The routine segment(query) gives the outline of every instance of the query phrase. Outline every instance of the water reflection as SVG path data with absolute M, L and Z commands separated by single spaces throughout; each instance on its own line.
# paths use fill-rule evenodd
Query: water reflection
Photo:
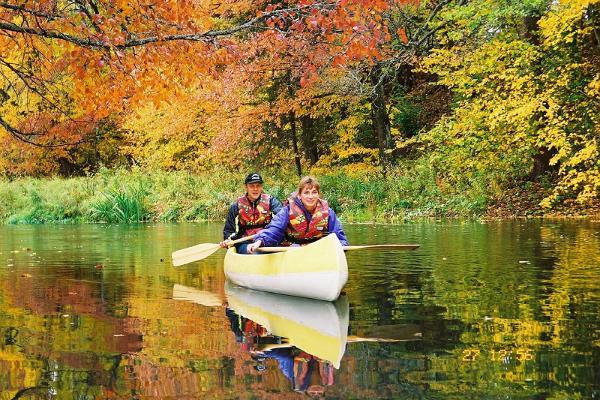
M 346 347 L 348 324 L 348 303 L 346 297 L 341 297 L 335 303 L 257 291 L 239 287 L 227 282 L 225 286 L 226 300 L 222 302 L 216 294 L 180 285 L 173 285 L 173 299 L 190 301 L 206 306 L 212 306 L 223 303 L 230 326 L 241 349 L 249 354 L 255 364 L 254 369 L 259 372 L 265 371 L 268 366 L 267 360 L 274 360 L 294 391 L 317 395 L 323 394 L 326 387 L 334 384 L 334 369 L 338 369 Z
M 293 346 L 289 346 L 282 347 L 278 347 L 260 351 L 252 351 L 252 358 L 257 361 L 256 369 L 262 371 L 267 368 L 264 364 L 265 359 L 273 359 L 277 361 L 279 368 L 285 377 L 290 381 L 292 389 L 297 392 L 307 392 L 310 396 L 322 395 L 325 393 L 326 387 L 334 385 L 334 367 L 330 362 L 318 358 Z
M 234 313 L 262 326 L 271 335 L 287 338 L 289 345 L 297 347 L 308 353 L 332 363 L 338 369 L 345 350 L 348 327 L 348 302 L 345 296 L 340 297 L 335 303 L 257 291 L 235 286 L 227 282 L 225 288 L 228 306 Z
M 315 360 L 310 370 L 298 364 L 296 375 L 306 370 L 314 388 L 328 398 L 412 399 L 513 398 L 600 398 L 600 280 L 600 222 L 533 222 L 490 224 L 464 223 L 437 223 L 396 226 L 349 225 L 346 230 L 353 243 L 419 242 L 422 249 L 411 253 L 348 253 L 349 281 L 344 289 L 349 303 L 344 357 L 320 354 L 289 332 L 276 331 L 274 323 L 251 319 L 251 312 L 259 307 L 237 296 L 247 309 L 235 308 L 234 296 L 225 291 L 222 252 L 184 268 L 174 268 L 166 262 L 173 250 L 202 242 L 210 242 L 220 235 L 222 224 L 115 226 L 0 226 L 0 400 L 17 397 L 35 399 L 145 399 L 258 398 L 287 399 L 301 396 L 293 392 L 294 363 L 285 376 L 276 356 L 304 358 L 310 364 L 310 355 L 331 364 L 332 369 L 320 368 Z M 255 322 L 259 335 L 246 346 L 236 340 L 225 306 L 234 314 Z M 193 288 L 199 296 L 178 293 L 177 287 Z M 339 370 L 333 363 L 339 357 Z M 337 314 L 329 320 L 339 321 Z

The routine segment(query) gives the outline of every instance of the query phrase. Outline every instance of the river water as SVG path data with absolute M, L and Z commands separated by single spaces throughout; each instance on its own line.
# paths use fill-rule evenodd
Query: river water
M 422 246 L 416 251 L 356 251 L 347 254 L 350 275 L 342 297 L 335 303 L 311 301 L 250 291 L 228 284 L 223 275 L 223 250 L 202 261 L 175 268 L 170 264 L 170 252 L 199 243 L 219 240 L 221 227 L 217 224 L 0 226 L 0 400 L 18 398 L 41 399 L 153 399 L 248 398 L 291 399 L 309 396 L 318 398 L 427 399 L 600 399 L 600 221 L 525 221 L 495 223 L 435 222 L 400 225 L 346 225 L 351 244 L 417 243 Z

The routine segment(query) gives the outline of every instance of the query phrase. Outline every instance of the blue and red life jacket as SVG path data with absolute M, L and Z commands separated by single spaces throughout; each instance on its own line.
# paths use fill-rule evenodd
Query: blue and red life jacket
M 271 220 L 270 195 L 262 193 L 256 203 L 252 204 L 246 195 L 242 196 L 237 199 L 238 210 L 238 222 L 240 229 L 244 231 L 246 236 L 256 234 L 263 229 Z

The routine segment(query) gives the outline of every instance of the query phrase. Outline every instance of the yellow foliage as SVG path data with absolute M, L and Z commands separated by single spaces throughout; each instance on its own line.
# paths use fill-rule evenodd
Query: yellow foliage
M 200 170 L 207 166 L 209 161 L 207 149 L 215 133 L 204 125 L 205 115 L 213 110 L 209 103 L 199 101 L 195 91 L 191 90 L 186 93 L 181 93 L 167 103 L 163 103 L 157 107 L 150 102 L 137 110 L 135 114 L 124 122 L 124 127 L 130 131 L 128 145 L 122 149 L 125 154 L 129 155 L 136 164 L 167 170 L 174 170 L 185 169 Z
M 556 3 L 539 21 L 541 39 L 539 44 L 525 40 L 507 31 L 483 42 L 465 40 L 452 47 L 433 50 L 422 62 L 421 70 L 437 74 L 440 83 L 452 89 L 457 96 L 457 105 L 452 115 L 441 120 L 436 127 L 423 136 L 423 141 L 442 155 L 438 159 L 441 170 L 454 179 L 465 181 L 480 173 L 501 185 L 529 175 L 534 165 L 533 156 L 543 147 L 553 152 L 549 163 L 558 169 L 559 179 L 554 193 L 541 204 L 547 207 L 567 197 L 574 197 L 582 203 L 597 199 L 600 193 L 600 167 L 597 144 L 600 122 L 600 66 L 592 48 L 593 44 L 591 19 L 587 17 L 588 7 L 600 5 L 600 0 L 574 0 Z
M 370 110 L 368 103 L 361 105 L 357 105 L 350 110 L 349 115 L 338 123 L 335 129 L 338 135 L 336 143 L 329 149 L 329 153 L 323 156 L 315 166 L 315 173 L 325 172 L 333 167 L 350 175 L 363 174 L 377 171 L 378 159 L 378 150 L 373 148 L 369 148 L 359 145 L 359 136 L 368 124 L 368 117 Z
M 577 37 L 586 36 L 590 34 L 593 27 L 590 25 L 582 27 L 581 23 L 585 13 L 591 6 L 600 4 L 600 0 L 568 0 L 554 3 L 551 11 L 542 18 L 539 23 L 544 39 L 544 45 L 550 47 L 563 47 L 565 43 L 573 43 Z

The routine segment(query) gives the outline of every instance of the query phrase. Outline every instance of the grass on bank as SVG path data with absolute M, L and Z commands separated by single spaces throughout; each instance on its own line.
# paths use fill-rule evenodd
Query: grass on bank
M 198 175 L 184 172 L 104 170 L 89 177 L 0 180 L 0 219 L 3 223 L 20 224 L 88 222 L 93 223 L 129 223 L 144 222 L 215 221 L 224 220 L 229 206 L 243 191 L 244 173 L 218 170 Z M 484 213 L 489 195 L 485 184 L 474 184 L 469 188 L 447 190 L 437 182 L 435 174 L 425 162 L 392 170 L 385 176 L 352 177 L 341 173 L 318 176 L 321 182 L 323 195 L 345 222 L 396 222 L 434 216 L 439 217 L 448 216 L 475 217 Z M 265 190 L 283 200 L 293 191 L 298 179 L 295 175 L 271 175 L 262 170 L 266 180 Z

